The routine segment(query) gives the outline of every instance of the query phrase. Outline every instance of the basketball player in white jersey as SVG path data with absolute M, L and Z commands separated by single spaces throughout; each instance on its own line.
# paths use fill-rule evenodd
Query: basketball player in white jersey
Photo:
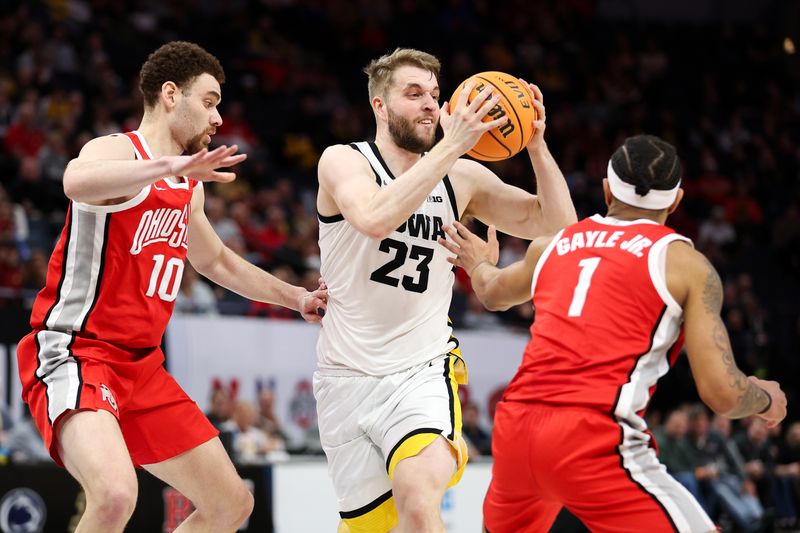
M 536 175 L 538 197 L 506 184 L 481 164 L 461 158 L 485 131 L 503 124 L 503 119 L 481 122 L 498 98 L 485 90 L 470 104 L 464 96 L 439 108 L 439 61 L 428 53 L 400 48 L 368 65 L 369 94 L 377 125 L 376 141 L 330 146 L 320 158 L 317 206 L 320 222 L 321 271 L 329 289 L 328 307 L 318 345 L 318 369 L 314 382 L 322 442 L 337 495 L 343 530 L 355 532 L 444 532 L 439 507 L 446 488 L 458 481 L 467 458 L 460 432 L 461 420 L 457 389 L 467 376 L 447 319 L 455 274 L 436 238 L 444 237 L 443 226 L 469 215 L 509 233 L 527 239 L 556 230 L 577 220 L 566 183 L 543 139 L 545 112 L 539 88 L 526 84 L 534 96 L 537 113 L 536 132 L 527 148 Z M 435 145 L 435 132 L 440 120 L 444 135 Z

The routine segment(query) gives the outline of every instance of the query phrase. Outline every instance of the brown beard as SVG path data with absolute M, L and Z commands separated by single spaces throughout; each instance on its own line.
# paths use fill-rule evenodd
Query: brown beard
M 188 142 L 186 146 L 186 152 L 189 156 L 197 153 L 208 146 L 202 141 L 207 134 L 206 130 L 199 134 L 191 138 Z
M 410 120 L 404 118 L 392 112 L 391 109 L 388 109 L 388 122 L 389 132 L 394 143 L 399 147 L 412 153 L 416 153 L 420 154 L 428 151 L 435 145 L 435 130 L 433 130 L 430 138 L 426 139 L 417 134 L 414 123 Z

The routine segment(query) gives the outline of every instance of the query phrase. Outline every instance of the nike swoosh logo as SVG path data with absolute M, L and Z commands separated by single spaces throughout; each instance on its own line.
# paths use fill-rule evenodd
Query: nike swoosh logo
M 162 191 L 166 190 L 166 188 L 162 188 L 157 186 L 158 185 L 153 184 L 153 187 L 157 190 Z

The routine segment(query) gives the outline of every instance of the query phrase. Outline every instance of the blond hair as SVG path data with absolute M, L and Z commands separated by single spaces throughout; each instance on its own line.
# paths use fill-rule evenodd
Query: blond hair
M 383 95 L 391 83 L 393 74 L 399 67 L 408 65 L 420 68 L 432 72 L 438 81 L 441 65 L 435 56 L 418 50 L 407 48 L 397 48 L 390 54 L 384 55 L 377 59 L 371 61 L 363 70 L 369 77 L 368 88 L 369 96 L 371 101 L 376 95 Z

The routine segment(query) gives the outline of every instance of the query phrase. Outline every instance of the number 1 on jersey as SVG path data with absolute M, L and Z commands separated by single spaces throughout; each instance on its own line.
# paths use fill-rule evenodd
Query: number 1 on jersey
M 587 293 L 590 286 L 592 277 L 600 261 L 599 257 L 581 259 L 579 263 L 581 270 L 577 284 L 574 290 L 573 296 L 568 313 L 568 317 L 580 317 L 585 303 Z

